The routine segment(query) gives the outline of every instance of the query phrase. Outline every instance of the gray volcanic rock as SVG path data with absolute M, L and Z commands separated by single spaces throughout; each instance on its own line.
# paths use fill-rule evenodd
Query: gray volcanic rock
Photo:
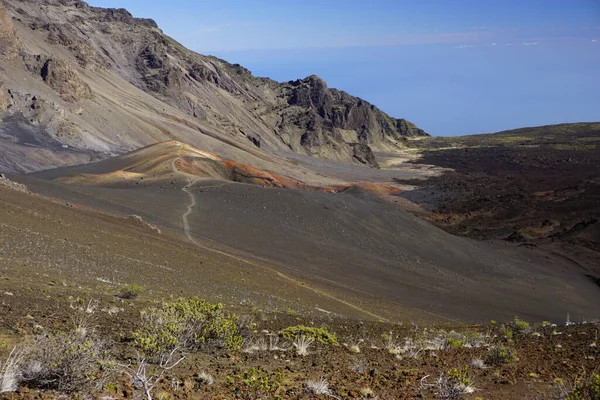
M 175 139 L 236 159 L 241 157 L 247 162 L 259 163 L 265 161 L 265 152 L 288 151 L 337 161 L 378 166 L 373 151 L 393 152 L 403 147 L 405 138 L 427 134 L 406 120 L 392 118 L 367 102 L 339 90 L 328 88 L 323 80 L 315 76 L 283 84 L 269 79 L 255 77 L 245 67 L 191 51 L 164 34 L 153 20 L 133 17 L 127 10 L 92 7 L 80 0 L 4 0 L 7 9 L 0 8 L 0 47 L 3 56 L 0 62 L 0 78 L 6 89 L 46 99 L 61 113 L 52 120 L 69 122 L 69 135 L 55 136 L 62 144 L 84 151 L 122 153 L 157 141 Z M 84 115 L 69 104 L 86 101 Z M 10 109 L 12 114 L 26 114 L 30 111 L 15 106 Z M 49 93 L 37 83 L 44 83 L 54 91 Z M 22 60 L 21 69 L 15 62 Z M 4 61 L 12 59 L 10 66 Z
M 91 96 L 91 90 L 89 86 L 81 80 L 77 72 L 72 65 L 60 59 L 49 59 L 44 64 L 41 70 L 41 76 L 45 83 L 57 91 L 60 95 L 62 99 L 68 102 L 75 102 L 84 99 L 89 99 Z
M 11 104 L 6 90 L 3 83 L 1 81 L 0 83 L 0 112 L 6 110 L 9 106 Z
M 294 124 L 303 131 L 300 142 L 306 149 L 319 148 L 328 144 L 335 144 L 340 147 L 350 145 L 352 157 L 362 163 L 377 166 L 371 147 L 397 146 L 403 138 L 415 136 L 427 136 L 425 132 L 406 120 L 391 118 L 373 105 L 359 98 L 352 96 L 345 92 L 328 88 L 324 80 L 317 76 L 313 75 L 301 80 L 297 80 L 283 85 L 283 92 L 290 106 L 295 107 Z
M 0 58 L 7 59 L 12 59 L 18 56 L 21 49 L 21 45 L 16 35 L 12 20 L 12 18 L 8 14 L 2 3 L 0 1 Z

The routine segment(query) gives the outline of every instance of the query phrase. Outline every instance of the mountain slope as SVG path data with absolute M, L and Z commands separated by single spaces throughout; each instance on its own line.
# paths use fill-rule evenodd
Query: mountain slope
M 244 259 L 258 270 L 264 268 L 311 281 L 319 289 L 378 315 L 387 309 L 400 308 L 428 316 L 473 321 L 517 315 L 536 319 L 559 318 L 575 310 L 582 315 L 594 315 L 600 293 L 581 267 L 569 264 L 555 254 L 538 249 L 479 242 L 451 235 L 400 209 L 396 203 L 388 202 L 357 186 L 330 192 L 324 188 L 309 190 L 291 190 L 294 182 L 283 177 L 256 169 L 245 170 L 239 165 L 174 141 L 153 145 L 137 151 L 95 163 L 34 173 L 15 178 L 34 192 L 57 197 L 67 202 L 122 215 L 139 215 L 165 232 L 175 233 L 185 242 L 192 242 L 202 251 L 216 251 L 235 260 Z
M 69 146 L 64 163 L 83 159 L 72 151 L 82 151 L 91 158 L 105 157 L 163 140 L 175 139 L 236 159 L 240 151 L 253 155 L 282 150 L 340 161 L 378 166 L 373 151 L 392 151 L 401 147 L 404 137 L 427 134 L 406 120 L 391 118 L 371 104 L 338 90 L 328 88 L 323 80 L 315 76 L 286 83 L 255 77 L 243 67 L 190 51 L 162 33 L 153 20 L 134 18 L 126 10 L 95 8 L 77 0 L 5 0 L 0 9 L 3 27 L 0 31 L 0 81 L 3 85 L 0 97 L 0 115 L 8 113 L 11 118 L 23 117 L 22 123 L 39 128 L 60 147 Z M 4 129 L 2 145 L 11 150 L 2 168 L 16 171 L 38 169 L 37 165 L 20 164 L 18 159 L 28 156 L 26 141 Z M 49 160 L 47 167 L 58 166 L 56 160 Z

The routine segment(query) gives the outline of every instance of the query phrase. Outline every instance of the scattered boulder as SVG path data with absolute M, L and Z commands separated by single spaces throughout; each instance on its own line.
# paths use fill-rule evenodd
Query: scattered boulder
M 353 158 L 357 160 L 361 163 L 374 167 L 379 167 L 374 154 L 371 148 L 367 145 L 363 143 L 351 143 L 352 150 L 352 154 Z
M 28 189 L 25 185 L 12 181 L 5 176 L 4 174 L 0 174 L 0 186 L 6 187 L 14 190 L 26 193 L 30 193 Z
M 156 225 L 146 222 L 141 216 L 134 214 L 133 214 L 126 217 L 125 218 L 129 220 L 131 220 L 135 222 L 141 226 L 150 230 L 156 233 L 160 234 L 162 233 L 160 229 Z
M 261 146 L 261 141 L 259 137 L 251 136 L 247 136 L 247 137 L 256 147 L 260 148 Z
M 516 231 L 515 231 L 507 237 L 504 239 L 511 242 L 525 242 L 526 240 L 526 239 L 520 232 Z

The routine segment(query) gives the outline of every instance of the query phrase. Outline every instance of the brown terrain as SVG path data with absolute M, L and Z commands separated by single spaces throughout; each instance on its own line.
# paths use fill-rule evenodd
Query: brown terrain
M 282 83 L 255 77 L 242 66 L 191 52 L 164 34 L 153 20 L 135 18 L 125 10 L 94 8 L 79 0 L 3 0 L 0 7 L 0 217 L 0 397 L 14 399 L 94 398 L 197 399 L 412 399 L 596 399 L 600 397 L 599 353 L 600 281 L 599 123 L 569 124 L 453 138 L 432 138 L 407 120 L 391 118 L 366 101 L 329 87 L 318 76 Z M 179 305 L 177 322 L 164 317 L 146 320 L 159 309 L 196 296 L 223 307 L 222 312 Z M 158 336 L 144 337 L 144 329 L 158 329 Z M 232 344 L 226 338 L 232 333 L 240 340 Z M 287 334 L 291 326 L 301 333 Z
M 598 254 L 600 248 L 600 123 L 569 124 L 516 130 L 489 135 L 478 135 L 455 138 L 437 138 L 416 144 L 421 150 L 420 161 L 452 170 L 427 180 L 396 180 L 400 182 L 413 184 L 418 188 L 400 195 L 433 212 L 424 218 L 451 233 L 478 239 L 498 239 L 529 246 L 543 247 L 563 256 L 566 262 L 582 266 L 590 271 L 590 277 L 597 281 L 600 274 Z

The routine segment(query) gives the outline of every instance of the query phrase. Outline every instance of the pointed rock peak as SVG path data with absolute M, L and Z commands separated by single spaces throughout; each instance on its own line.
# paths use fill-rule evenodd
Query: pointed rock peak
M 326 88 L 327 88 L 327 84 L 326 84 L 325 80 L 314 74 L 302 79 L 298 79 L 294 81 L 289 81 L 288 84 L 290 84 L 295 87 L 305 85 L 307 85 L 311 87 Z
M 314 74 L 313 74 L 304 79 L 303 82 L 307 83 L 312 86 L 316 86 L 327 87 L 325 80 Z

